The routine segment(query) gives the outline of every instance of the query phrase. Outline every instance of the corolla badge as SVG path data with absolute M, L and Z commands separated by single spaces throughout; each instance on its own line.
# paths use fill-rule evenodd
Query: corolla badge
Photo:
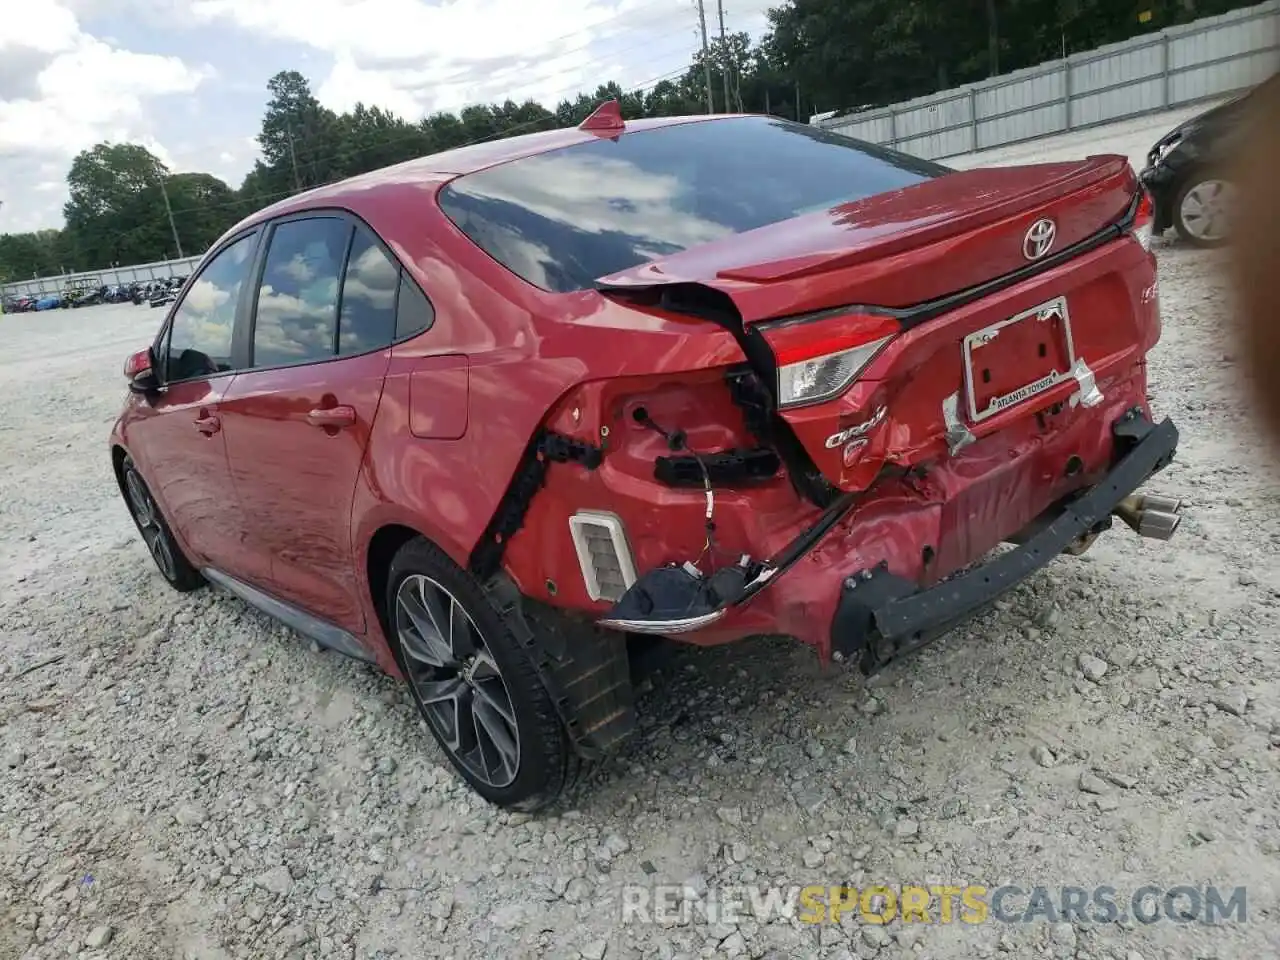
M 1024 236 L 1023 251 L 1025 258 L 1031 261 L 1037 260 L 1045 256 L 1051 249 L 1056 237 L 1056 224 L 1052 219 L 1044 218 L 1033 223 Z
M 827 437 L 825 441 L 826 448 L 833 449 L 849 441 L 862 436 L 880 424 L 887 415 L 887 407 L 881 405 L 868 420 L 841 430 Z

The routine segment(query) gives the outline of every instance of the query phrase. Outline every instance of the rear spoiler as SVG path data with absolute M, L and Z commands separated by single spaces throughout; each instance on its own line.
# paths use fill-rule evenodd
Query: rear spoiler
M 1133 196 L 1124 213 L 1116 220 L 1082 240 L 1010 272 L 965 289 L 913 305 L 895 308 L 856 303 L 837 306 L 821 312 L 854 312 L 889 316 L 898 319 L 904 331 L 988 295 L 1005 289 L 1038 274 L 1055 268 L 1070 260 L 1123 236 L 1134 224 L 1142 196 L 1140 188 Z M 596 282 L 597 292 L 622 302 L 643 305 L 712 321 L 736 333 L 742 332 L 746 325 L 731 296 L 722 290 L 697 281 L 679 280 L 642 285 L 611 284 L 602 278 Z M 793 317 L 784 315 L 770 319 L 785 320 Z

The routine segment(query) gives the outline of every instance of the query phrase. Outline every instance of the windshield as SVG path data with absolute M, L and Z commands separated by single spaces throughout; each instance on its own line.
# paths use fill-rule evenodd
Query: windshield
M 442 210 L 480 247 L 526 281 L 548 291 L 566 292 L 590 288 L 600 277 L 716 239 L 902 187 L 951 172 L 943 166 L 813 127 L 762 116 L 684 123 L 581 144 L 522 159 L 460 177 L 440 192 Z

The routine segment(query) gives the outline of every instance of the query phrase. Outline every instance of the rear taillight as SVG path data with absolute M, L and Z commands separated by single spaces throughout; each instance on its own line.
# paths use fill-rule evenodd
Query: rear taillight
M 125 378 L 131 380 L 146 372 L 150 371 L 152 365 L 150 349 L 135 352 L 135 353 L 126 358 L 123 369 Z
M 1142 190 L 1131 230 L 1131 234 L 1144 250 L 1150 252 L 1153 238 L 1155 213 L 1152 199 L 1146 191 Z
M 777 367 L 777 401 L 780 408 L 796 407 L 825 401 L 846 391 L 867 365 L 899 330 L 898 321 L 890 316 L 828 312 L 818 315 L 796 318 L 763 325 L 760 330 L 772 349 Z

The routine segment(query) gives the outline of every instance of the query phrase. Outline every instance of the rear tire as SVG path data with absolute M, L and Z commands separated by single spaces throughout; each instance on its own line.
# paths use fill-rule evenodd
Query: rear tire
M 489 601 L 479 583 L 431 542 L 418 537 L 402 546 L 390 564 L 385 606 L 389 638 L 421 715 L 447 758 L 474 790 L 492 804 L 531 813 L 555 801 L 576 777 L 580 764 L 552 700 L 506 618 Z
M 121 462 L 121 479 L 126 504 L 147 549 L 160 572 L 168 584 L 179 592 L 190 592 L 204 586 L 206 581 L 185 556 L 132 459 L 126 455 Z

